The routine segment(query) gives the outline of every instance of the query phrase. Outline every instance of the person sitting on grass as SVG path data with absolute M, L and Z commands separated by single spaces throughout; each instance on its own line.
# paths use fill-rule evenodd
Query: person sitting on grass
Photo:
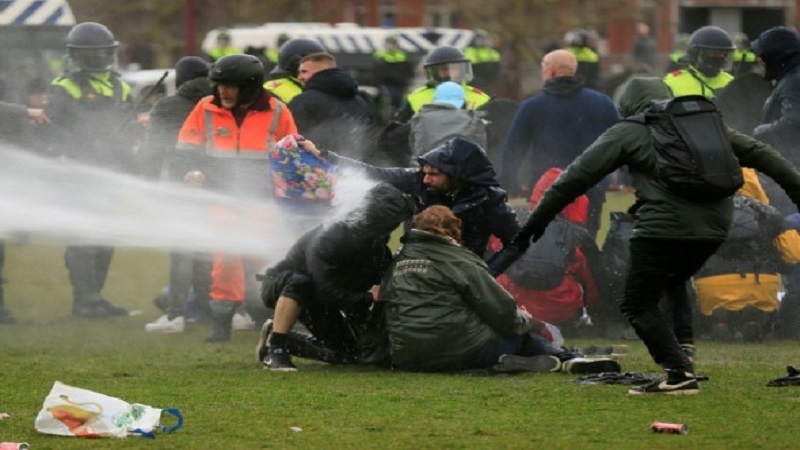
M 546 325 L 518 307 L 512 296 L 494 280 L 486 263 L 461 244 L 462 221 L 446 206 L 436 205 L 427 208 L 414 218 L 413 227 L 403 239 L 403 247 L 384 277 L 379 298 L 386 310 L 386 324 L 389 335 L 392 364 L 395 369 L 412 371 L 445 372 L 488 369 L 499 372 L 515 372 L 519 371 L 585 373 L 620 372 L 620 365 L 612 359 L 586 359 L 553 345 L 540 334 Z

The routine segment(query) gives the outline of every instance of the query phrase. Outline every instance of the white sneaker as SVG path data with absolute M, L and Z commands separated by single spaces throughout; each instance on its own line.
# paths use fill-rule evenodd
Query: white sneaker
M 180 316 L 176 317 L 170 321 L 167 315 L 163 315 L 155 321 L 145 325 L 145 332 L 162 333 L 180 333 L 184 331 L 185 325 L 184 317 Z
M 232 331 L 250 331 L 255 329 L 255 322 L 248 313 L 242 313 L 236 312 L 232 319 Z

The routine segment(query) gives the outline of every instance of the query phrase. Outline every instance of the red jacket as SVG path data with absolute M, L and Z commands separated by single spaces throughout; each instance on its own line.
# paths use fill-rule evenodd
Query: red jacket
M 589 268 L 584 252 L 577 246 L 572 260 L 567 268 L 567 273 L 562 283 L 557 287 L 548 291 L 541 291 L 519 287 L 503 274 L 497 277 L 498 283 L 511 293 L 518 305 L 523 306 L 536 318 L 557 325 L 566 322 L 579 316 L 584 305 L 584 295 L 586 295 L 586 304 L 591 308 L 598 306 L 600 298 L 597 286 Z M 562 210 L 561 215 L 571 222 L 585 225 L 588 215 L 588 198 L 584 194 Z M 552 168 L 547 170 L 533 188 L 528 207 L 530 211 L 535 207 L 548 187 L 561 175 L 562 169 Z

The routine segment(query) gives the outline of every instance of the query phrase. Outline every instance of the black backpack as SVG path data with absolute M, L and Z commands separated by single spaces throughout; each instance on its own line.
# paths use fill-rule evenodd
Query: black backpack
M 656 178 L 671 191 L 689 200 L 701 202 L 718 200 L 732 195 L 744 184 L 743 176 L 738 160 L 732 150 L 721 115 L 713 102 L 700 95 L 690 95 L 652 101 L 649 109 L 642 115 L 632 117 L 627 120 L 648 125 L 656 158 Z
M 549 224 L 544 233 L 537 242 L 532 242 L 527 251 L 504 272 L 509 279 L 521 288 L 532 289 L 543 291 L 554 289 L 561 284 L 567 272 L 567 267 L 574 257 L 574 251 L 577 244 L 576 226 L 565 219 L 558 217 Z

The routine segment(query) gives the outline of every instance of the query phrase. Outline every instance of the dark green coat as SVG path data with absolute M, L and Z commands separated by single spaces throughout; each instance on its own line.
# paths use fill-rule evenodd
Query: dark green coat
M 487 265 L 471 251 L 446 239 L 421 230 L 412 229 L 404 240 L 404 245 L 385 278 L 380 299 L 386 306 L 386 318 L 391 344 L 392 363 L 399 369 L 427 371 L 447 371 L 456 363 L 468 357 L 487 342 L 495 332 L 508 337 L 521 335 L 532 330 L 529 320 L 519 314 L 514 299 L 490 275 Z
M 656 238 L 723 241 L 726 237 L 732 220 L 732 197 L 711 202 L 695 203 L 669 191 L 655 181 L 655 159 L 647 125 L 623 121 L 611 127 L 575 160 L 545 194 L 529 218 L 520 236 L 541 234 L 546 226 L 564 206 L 619 167 L 626 165 L 631 173 L 636 196 L 635 223 L 632 238 Z M 795 204 L 800 204 L 800 174 L 774 149 L 748 136 L 728 129 L 733 150 L 742 166 L 754 168 L 772 178 L 784 188 Z M 628 117 L 644 110 L 650 100 L 670 97 L 670 93 L 661 80 L 653 78 L 633 79 L 620 100 L 620 110 L 623 116 Z

